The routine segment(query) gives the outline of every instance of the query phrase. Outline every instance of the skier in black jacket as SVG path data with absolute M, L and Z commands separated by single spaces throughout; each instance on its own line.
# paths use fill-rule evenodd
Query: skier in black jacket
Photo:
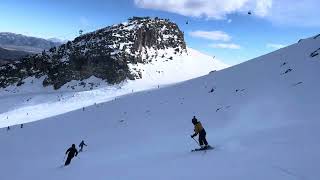
M 65 154 L 68 154 L 67 161 L 66 159 L 65 166 L 69 165 L 73 157 L 78 155 L 78 152 L 75 146 L 75 144 L 71 144 L 73 145 L 67 150 Z

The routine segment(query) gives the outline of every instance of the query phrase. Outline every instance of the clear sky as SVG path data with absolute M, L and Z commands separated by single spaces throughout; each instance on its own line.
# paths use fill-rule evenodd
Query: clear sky
M 319 0 L 205 0 L 87 0 L 0 0 L 0 32 L 11 32 L 45 38 L 72 39 L 77 36 L 80 29 L 89 32 L 110 25 L 126 21 L 129 17 L 136 16 L 146 16 L 168 18 L 179 25 L 180 29 L 185 33 L 185 38 L 188 46 L 210 55 L 215 56 L 230 65 L 239 63 L 275 50 L 279 48 L 296 42 L 301 38 L 305 38 L 320 33 L 320 21 Z M 247 14 L 250 10 L 251 14 Z

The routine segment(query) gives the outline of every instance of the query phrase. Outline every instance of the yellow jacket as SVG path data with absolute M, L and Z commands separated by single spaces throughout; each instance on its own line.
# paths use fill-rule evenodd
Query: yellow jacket
M 197 122 L 194 126 L 194 130 L 195 134 L 196 134 L 200 133 L 203 129 L 203 127 L 201 123 L 202 122 Z

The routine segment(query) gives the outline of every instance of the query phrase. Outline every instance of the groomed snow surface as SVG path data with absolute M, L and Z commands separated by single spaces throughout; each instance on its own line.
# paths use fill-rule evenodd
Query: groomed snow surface
M 198 179 L 239 180 L 293 180 L 297 179 L 318 180 L 320 176 L 319 168 L 320 162 L 320 146 L 318 142 L 320 123 L 319 98 L 320 87 L 319 82 L 320 72 L 320 56 L 310 57 L 310 53 L 319 48 L 320 40 L 310 38 L 299 43 L 247 62 L 195 79 L 163 88 L 141 92 L 119 97 L 113 101 L 106 102 L 27 124 L 22 128 L 15 126 L 8 132 L 4 127 L 0 132 L 0 159 L 1 179 L 20 180 L 24 179 L 41 180 L 65 180 L 70 179 L 85 180 L 89 179 L 102 180 L 108 179 L 119 180 L 140 180 L 144 179 L 161 180 L 191 180 Z M 189 137 L 194 132 L 191 119 L 194 114 L 206 128 L 208 141 L 216 150 L 204 152 L 189 152 L 198 145 Z M 88 144 L 84 151 L 73 159 L 70 166 L 61 168 L 65 151 L 72 143 L 79 144 L 82 139 Z

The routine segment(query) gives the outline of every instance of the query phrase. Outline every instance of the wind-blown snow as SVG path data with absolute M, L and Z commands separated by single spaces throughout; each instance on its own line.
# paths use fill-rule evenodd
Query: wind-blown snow
M 22 129 L 18 126 L 11 127 L 10 132 L 3 128 L 0 132 L 0 160 L 1 178 L 10 180 L 33 179 L 59 180 L 70 179 L 84 180 L 91 179 L 105 179 L 128 180 L 136 179 L 169 180 L 181 179 L 186 180 L 202 179 L 237 180 L 257 179 L 262 180 L 278 179 L 285 180 L 302 179 L 315 180 L 319 179 L 320 146 L 318 142 L 320 123 L 319 99 L 320 85 L 318 80 L 320 61 L 319 56 L 310 57 L 310 53 L 320 47 L 320 39 L 307 39 L 301 42 L 245 63 L 175 85 L 150 91 L 145 91 L 117 98 L 117 100 L 95 105 L 43 120 L 27 124 Z M 193 132 L 191 121 L 193 115 L 197 116 L 206 129 L 208 142 L 217 149 L 211 151 L 191 153 L 189 150 L 197 146 L 190 136 Z M 62 168 L 64 152 L 73 143 L 78 144 L 83 138 L 88 145 L 83 153 L 73 159 L 70 166 Z

